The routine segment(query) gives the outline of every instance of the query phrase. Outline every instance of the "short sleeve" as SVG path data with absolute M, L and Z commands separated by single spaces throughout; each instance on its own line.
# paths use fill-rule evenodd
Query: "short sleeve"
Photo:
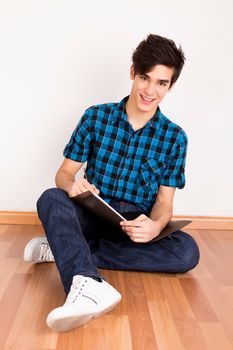
M 187 149 L 188 141 L 187 136 L 183 130 L 178 134 L 178 136 L 175 143 L 174 144 L 172 151 L 167 162 L 165 170 L 161 178 L 160 185 L 162 185 L 172 187 L 176 187 L 180 189 L 184 187 L 185 185 L 185 168 Z
M 68 144 L 65 147 L 63 154 L 65 158 L 68 158 L 72 160 L 80 162 L 84 162 L 87 161 L 89 153 L 90 153 L 91 142 L 90 123 L 90 117 L 87 109 L 86 111 L 80 120 L 70 139 Z

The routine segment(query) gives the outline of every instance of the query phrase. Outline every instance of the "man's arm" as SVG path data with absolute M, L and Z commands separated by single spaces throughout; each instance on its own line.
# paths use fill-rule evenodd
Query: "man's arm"
M 74 161 L 70 159 L 66 158 L 63 162 L 61 166 L 58 170 L 55 178 L 56 186 L 64 190 L 68 193 L 69 197 L 75 196 L 83 192 L 90 191 L 94 192 L 98 194 L 100 192 L 99 191 L 94 185 L 90 184 L 87 180 L 83 178 L 79 179 L 75 179 L 76 175 L 83 165 L 83 163 Z
M 173 206 L 173 200 L 175 192 L 175 188 L 160 185 L 158 192 L 154 206 L 153 206 L 149 217 L 143 214 L 134 220 L 127 221 L 123 221 L 120 223 L 124 232 L 129 235 L 134 242 L 143 243 L 147 242 L 159 235 L 162 230 L 167 224 L 170 220 L 172 216 Z
M 156 201 L 150 213 L 150 218 L 154 221 L 158 223 L 160 228 L 160 233 L 162 230 L 167 224 L 170 220 L 172 216 L 173 210 L 173 201 L 176 188 L 172 187 L 169 187 L 160 185 L 158 193 L 156 199 Z

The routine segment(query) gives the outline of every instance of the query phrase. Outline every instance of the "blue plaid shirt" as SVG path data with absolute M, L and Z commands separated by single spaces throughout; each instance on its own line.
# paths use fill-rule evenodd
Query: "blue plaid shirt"
M 78 124 L 64 150 L 64 156 L 75 161 L 82 162 L 87 162 L 87 168 L 86 170 L 88 181 L 94 184 L 100 191 L 100 195 L 108 202 L 112 199 L 117 199 L 130 202 L 136 205 L 146 211 L 150 211 L 155 201 L 158 190 L 160 185 L 183 188 L 185 184 L 185 177 L 184 173 L 187 144 L 187 137 L 184 131 L 177 125 L 164 116 L 158 108 L 155 114 L 147 123 L 144 127 L 136 131 L 134 131 L 127 118 L 125 107 L 128 97 L 126 97 L 119 103 L 110 103 L 93 106 L 87 109 Z

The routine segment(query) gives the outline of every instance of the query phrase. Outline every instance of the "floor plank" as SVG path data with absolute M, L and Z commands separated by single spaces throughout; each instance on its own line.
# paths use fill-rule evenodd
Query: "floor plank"
M 233 348 L 233 272 L 232 268 L 233 258 L 233 231 L 205 230 L 187 230 L 195 238 L 200 248 L 201 256 L 199 265 L 191 271 L 183 274 L 145 273 L 101 270 L 107 281 L 120 291 L 122 295 L 122 301 L 114 310 L 72 331 L 59 334 L 49 329 L 46 324 L 47 314 L 54 308 L 62 304 L 65 298 L 60 279 L 55 264 L 26 264 L 23 260 L 23 249 L 28 240 L 35 236 L 43 236 L 43 230 L 41 226 L 35 225 L 0 225 L 0 322 L 1 326 L 0 339 L 0 349 L 7 350 L 70 350 L 74 349 L 89 350 L 174 350 L 216 350 L 222 348 L 226 350 Z

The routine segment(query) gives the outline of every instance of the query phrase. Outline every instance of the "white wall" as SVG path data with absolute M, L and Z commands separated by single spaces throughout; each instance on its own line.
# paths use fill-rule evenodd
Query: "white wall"
M 181 0 L 143 0 L 94 1 L 62 0 L 7 0 L 0 0 L 0 107 L 1 125 L 0 132 L 1 154 L 0 210 L 11 210 L 28 211 L 35 210 L 35 201 L 43 190 L 54 185 L 54 175 L 63 158 L 62 151 L 79 118 L 87 107 L 94 104 L 119 100 L 129 93 L 131 85 L 129 74 L 132 51 L 147 34 L 154 33 L 172 38 L 177 44 L 181 43 L 187 57 L 186 66 L 175 88 L 161 105 L 163 113 L 182 126 L 189 135 L 189 150 L 187 164 L 187 187 L 183 190 L 177 190 L 174 213 L 180 215 L 213 215 L 232 216 L 233 181 L 232 100 L 233 25 L 232 19 L 233 1 L 197 0 L 193 1 Z

